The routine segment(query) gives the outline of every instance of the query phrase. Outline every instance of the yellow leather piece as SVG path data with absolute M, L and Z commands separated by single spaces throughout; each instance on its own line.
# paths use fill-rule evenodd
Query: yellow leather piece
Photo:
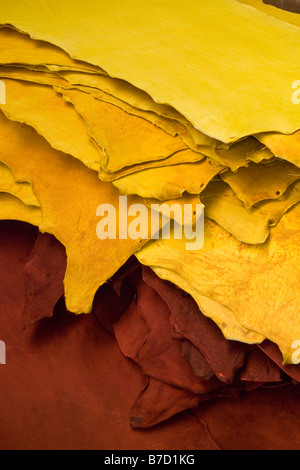
M 90 140 L 86 126 L 83 120 L 76 112 L 72 105 L 65 102 L 59 94 L 55 93 L 52 87 L 21 81 L 5 79 L 6 91 L 6 104 L 2 105 L 0 103 L 0 108 L 8 118 L 17 121 L 26 123 L 34 128 L 56 149 L 71 155 L 83 162 L 89 168 L 99 172 L 99 161 L 103 157 L 102 150 L 97 148 Z
M 256 135 L 256 138 L 270 149 L 274 155 L 282 159 L 284 159 L 300 167 L 300 131 L 298 131 L 293 134 L 288 135 L 270 132 L 271 133 L 264 133 Z M 299 105 L 293 105 L 296 107 Z
M 154 168 L 158 169 L 162 167 L 176 165 L 183 163 L 188 163 L 199 162 L 205 159 L 205 155 L 193 151 L 189 149 L 184 149 L 186 150 L 179 151 L 168 157 L 160 160 L 147 162 L 142 163 L 123 168 L 124 169 L 114 172 L 107 172 L 100 167 L 99 176 L 102 181 L 115 181 L 119 179 L 128 175 L 132 175 L 141 171 Z M 219 164 L 216 162 L 217 166 Z
M 200 250 L 185 251 L 185 240 L 172 239 L 168 240 L 151 241 L 136 254 L 140 262 L 156 269 L 163 268 L 167 280 L 177 283 L 177 275 L 173 277 L 172 272 L 178 273 L 189 287 L 191 295 L 195 293 L 209 297 L 230 309 L 243 327 L 260 335 L 279 345 L 285 363 L 292 363 L 293 343 L 300 335 L 300 296 L 299 287 L 300 235 L 299 229 L 300 219 L 300 205 L 298 204 L 281 219 L 276 227 L 271 229 L 269 241 L 261 245 L 249 245 L 241 242 L 212 221 L 206 219 L 204 247 Z
M 213 320 L 218 326 L 226 339 L 231 340 L 239 341 L 250 344 L 254 344 L 261 343 L 265 338 L 265 337 L 244 327 L 239 321 L 233 311 L 229 308 L 210 297 L 200 294 L 192 289 L 190 284 L 177 272 L 161 268 L 155 266 L 151 266 L 154 272 L 161 278 L 167 280 L 172 280 L 172 282 L 191 295 L 197 303 L 202 313 Z
M 284 160 L 278 159 L 274 159 L 267 164 L 257 163 L 259 164 L 250 163 L 248 167 L 242 167 L 235 172 L 229 171 L 223 172 L 220 176 L 233 190 L 238 198 L 244 202 L 246 209 L 252 206 L 257 202 L 268 199 L 277 199 L 285 192 L 290 185 L 300 178 L 300 168 Z
M 32 128 L 9 120 L 0 112 L 0 138 L 5 151 L 1 150 L 0 158 L 11 170 L 17 181 L 29 181 L 40 203 L 42 211 L 42 219 L 39 225 L 40 231 L 53 234 L 66 248 L 67 258 L 67 269 L 65 277 L 65 295 L 67 308 L 74 313 L 89 313 L 92 308 L 93 299 L 97 289 L 113 275 L 125 262 L 129 257 L 141 247 L 147 240 L 115 239 L 98 240 L 96 233 L 96 228 L 100 218 L 95 216 L 97 208 L 100 204 L 109 203 L 115 207 L 118 221 L 119 192 L 111 183 L 102 183 L 99 179 L 97 173 L 90 170 L 77 160 L 72 157 L 55 150 Z M 141 198 L 131 196 L 127 199 L 129 204 L 141 202 Z
M 40 207 L 39 202 L 36 197 L 29 182 L 16 182 L 13 176 L 11 171 L 4 163 L 0 162 L 0 193 L 9 193 L 15 196 L 26 205 L 30 206 Z
M 41 209 L 37 207 L 31 206 L 26 205 L 19 199 L 15 196 L 4 192 L 0 192 L 0 220 L 16 220 L 24 222 L 37 226 L 40 224 L 42 216 Z
M 119 189 L 121 195 L 136 194 L 144 198 L 155 198 L 161 200 L 180 198 L 185 191 L 192 194 L 197 194 L 201 193 L 212 179 L 214 177 L 224 169 L 224 167 L 209 159 L 206 158 L 197 163 L 185 163 L 157 168 L 147 169 L 116 180 L 112 183 Z
M 211 182 L 201 194 L 201 199 L 205 207 L 205 216 L 212 219 L 244 243 L 253 244 L 263 244 L 267 239 L 269 235 L 270 227 L 275 226 L 283 215 L 294 205 L 300 201 L 300 179 L 286 190 L 282 196 L 273 200 L 267 200 L 259 202 L 247 209 L 241 200 L 237 197 L 232 189 L 227 184 L 222 181 Z
M 280 20 L 294 25 L 300 28 L 300 18 L 299 14 L 298 14 L 278 8 L 272 5 L 264 3 L 264 0 L 236 0 L 242 3 L 248 5 L 255 8 Z
M 33 38 L 47 41 L 65 50 L 72 58 L 85 61 L 101 67 L 111 76 L 123 79 L 146 92 L 157 102 L 171 105 L 201 131 L 219 141 L 232 142 L 248 135 L 269 131 L 291 133 L 299 129 L 299 108 L 291 102 L 291 85 L 297 77 L 300 36 L 299 29 L 295 26 L 281 21 L 263 12 L 233 0 L 211 0 L 207 2 L 192 0 L 152 0 L 146 3 L 139 0 L 89 1 L 69 0 L 20 0 L 16 2 L 6 2 L 1 6 L 0 23 L 13 25 L 16 29 L 29 33 Z M 83 33 L 78 37 L 79 30 Z
M 17 66 L 5 66 L 1 65 L 0 68 L 0 78 L 4 79 L 8 78 L 9 79 L 25 81 L 31 82 L 43 85 L 58 86 L 62 86 L 67 85 L 67 82 L 62 78 L 58 76 L 54 73 L 49 71 L 43 70 L 35 70 Z
M 49 68 L 49 69 L 58 70 L 65 67 L 69 70 L 93 72 L 101 72 L 98 68 L 84 62 L 73 60 L 66 52 L 52 44 L 42 41 L 34 40 L 28 35 L 7 27 L 0 27 L 0 41 L 1 45 L 0 56 L 0 64 L 22 64 L 36 66 L 43 65 Z
M 163 159 L 187 147 L 179 137 L 170 135 L 146 120 L 136 116 L 128 114 L 118 107 L 97 99 L 90 95 L 77 90 L 60 90 L 65 98 L 71 102 L 79 114 L 85 121 L 88 127 L 90 136 L 102 149 L 105 157 L 100 161 L 100 167 L 109 172 L 114 172 L 126 167 L 145 162 Z

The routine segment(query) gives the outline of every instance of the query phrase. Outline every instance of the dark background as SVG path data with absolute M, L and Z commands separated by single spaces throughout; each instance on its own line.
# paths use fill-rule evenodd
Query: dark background
M 300 0 L 264 0 L 264 3 L 267 4 L 273 5 L 279 8 L 289 11 L 297 13 L 300 13 Z

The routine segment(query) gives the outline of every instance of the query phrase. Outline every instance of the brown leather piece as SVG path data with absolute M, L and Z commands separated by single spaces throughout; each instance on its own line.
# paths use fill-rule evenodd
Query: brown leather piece
M 221 383 L 214 376 L 208 380 L 204 380 L 198 376 L 194 375 L 192 370 L 183 356 L 181 352 L 181 340 L 172 338 L 172 328 L 170 322 L 170 312 L 167 305 L 161 298 L 158 293 L 142 280 L 137 283 L 138 301 L 131 305 L 130 312 L 131 322 L 121 319 L 121 323 L 117 322 L 115 326 L 116 337 L 121 349 L 128 356 L 132 341 L 132 337 L 138 336 L 137 331 L 132 335 L 133 323 L 135 330 L 140 326 L 141 341 L 139 344 L 139 349 L 134 353 L 134 357 L 142 368 L 144 374 L 168 384 L 188 390 L 197 393 L 205 393 L 216 388 L 220 387 Z M 131 318 L 134 314 L 136 322 Z M 141 321 L 141 317 L 144 321 L 144 326 Z M 127 345 L 129 341 L 129 348 Z
M 263 351 L 258 348 L 254 348 L 249 354 L 242 370 L 241 369 L 240 378 L 242 381 L 253 382 L 259 382 L 263 383 L 270 382 L 281 382 L 282 378 L 280 369 Z
M 4 221 L 0 223 L 0 340 L 4 340 L 7 348 L 7 364 L 0 366 L 1 405 L 0 449 L 250 449 L 299 449 L 299 384 L 299 366 L 283 365 L 281 354 L 276 345 L 267 341 L 258 346 L 248 345 L 236 355 L 235 342 L 227 351 L 226 344 L 218 345 L 218 337 L 205 320 L 199 327 L 203 315 L 190 304 L 187 295 L 151 272 L 143 273 L 134 257 L 107 283 L 97 291 L 92 315 L 75 316 L 65 310 L 62 279 L 64 254 L 56 240 L 36 234 L 36 229 L 28 224 Z M 210 357 L 214 367 L 221 366 L 231 377 L 230 383 L 217 380 L 206 357 Z M 32 316 L 24 331 L 24 307 L 29 298 Z M 217 352 L 223 351 L 230 364 L 227 370 L 219 358 L 213 358 L 214 344 Z M 186 333 L 191 334 L 196 312 L 198 340 L 191 342 Z M 26 276 L 31 272 L 35 273 L 28 283 Z M 28 296 L 28 284 L 33 294 Z
M 149 378 L 147 387 L 140 394 L 134 404 L 132 409 L 130 418 L 131 424 L 134 428 L 148 428 L 156 425 L 161 422 L 166 420 L 180 412 L 190 408 L 197 407 L 199 400 L 197 394 L 186 390 L 169 385 L 153 378 Z
M 214 374 L 210 366 L 207 362 L 204 356 L 191 342 L 187 340 L 183 340 L 181 343 L 182 354 L 185 358 L 193 371 L 194 375 L 201 377 L 205 380 L 209 380 Z
M 259 346 L 262 351 L 270 357 L 272 361 L 278 365 L 286 374 L 296 381 L 300 383 L 300 365 L 296 365 L 288 364 L 284 365 L 282 359 L 282 355 L 277 345 L 273 343 L 270 341 L 266 340 L 261 344 Z
M 25 301 L 25 287 L 23 269 L 35 243 L 35 236 L 31 226 L 14 222 L 0 222 L 0 229 L 0 338 L 6 343 L 7 359 L 6 365 L 0 365 L 0 377 L 1 399 L 0 446 L 1 450 L 42 449 L 129 449 L 211 449 L 215 448 L 202 423 L 197 423 L 189 415 L 179 415 L 164 425 L 157 426 L 145 433 L 130 426 L 130 414 L 133 402 L 147 383 L 138 366 L 124 357 L 112 335 L 106 332 L 93 315 L 76 316 L 67 312 L 62 299 L 55 305 L 53 317 L 43 319 L 23 329 L 23 313 Z
M 218 379 L 227 383 L 231 383 L 234 379 L 236 372 L 243 365 L 246 353 L 248 349 L 248 345 L 225 339 L 220 330 L 212 320 L 204 316 L 200 311 L 195 301 L 187 294 L 169 282 L 159 279 L 150 268 L 143 267 L 143 279 L 156 290 L 168 305 L 172 315 L 172 320 L 175 328 L 198 348 L 205 357 Z
M 43 234 L 39 232 L 33 249 L 24 267 L 24 272 L 26 291 L 26 300 L 23 319 L 24 326 L 34 323 L 43 318 L 51 317 L 53 314 L 53 310 L 57 302 L 64 293 L 63 281 L 66 269 L 66 256 L 65 247 L 53 236 L 47 233 Z
M 300 392 L 300 387 L 290 384 L 284 386 L 272 388 L 261 388 L 240 394 L 238 398 L 233 400 L 226 398 L 206 402 L 204 406 L 200 405 L 196 410 L 190 412 L 205 422 L 211 434 L 221 449 L 232 450 L 300 450 L 300 410 L 299 406 Z

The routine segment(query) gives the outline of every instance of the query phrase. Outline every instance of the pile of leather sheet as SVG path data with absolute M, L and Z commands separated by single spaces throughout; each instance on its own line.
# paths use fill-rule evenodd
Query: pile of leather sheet
M 5 341 L 7 362 L 0 370 L 3 395 L 2 446 L 6 447 L 155 448 L 299 448 L 300 321 L 299 227 L 300 223 L 300 144 L 299 15 L 253 0 L 171 1 L 94 1 L 20 0 L 0 5 L 0 174 L 1 340 Z M 166 240 L 142 236 L 99 239 L 96 234 L 98 205 L 113 205 L 120 228 L 119 196 L 128 196 L 128 203 L 149 207 L 149 203 L 205 204 L 204 247 L 186 251 L 186 239 L 172 235 Z M 26 431 L 20 428 L 25 419 L 31 424 Z M 177 428 L 182 435 L 179 441 L 173 438 Z M 139 428 L 147 428 L 148 443 Z

